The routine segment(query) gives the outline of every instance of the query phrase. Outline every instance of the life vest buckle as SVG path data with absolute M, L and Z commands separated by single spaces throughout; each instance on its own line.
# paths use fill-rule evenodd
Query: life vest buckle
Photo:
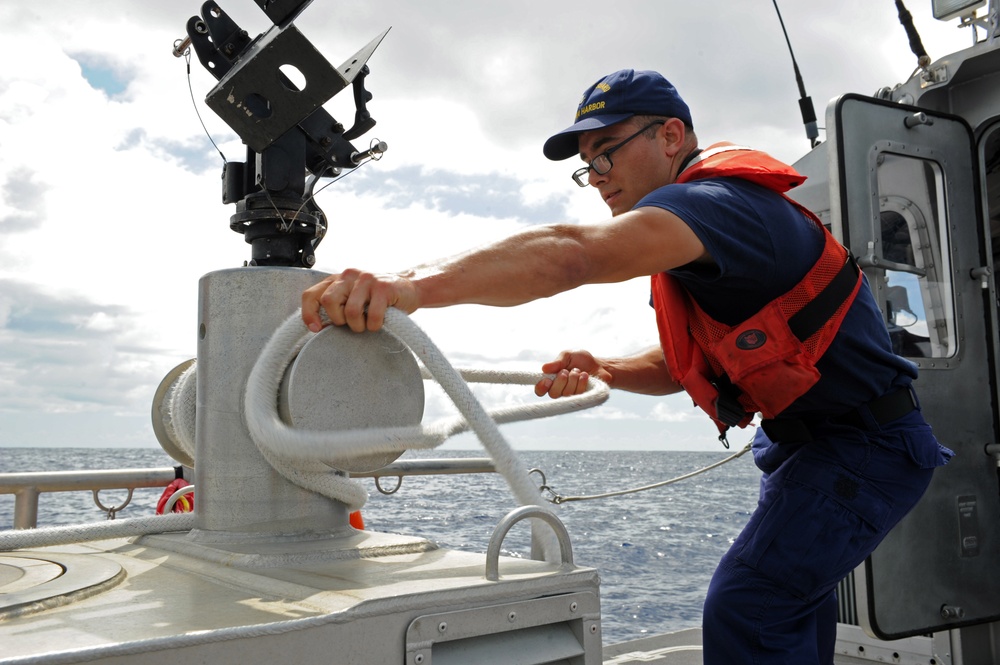
M 711 382 L 718 392 L 718 396 L 715 401 L 716 420 L 730 427 L 736 427 L 747 418 L 748 414 L 738 399 L 738 389 L 729 380 L 717 380 Z

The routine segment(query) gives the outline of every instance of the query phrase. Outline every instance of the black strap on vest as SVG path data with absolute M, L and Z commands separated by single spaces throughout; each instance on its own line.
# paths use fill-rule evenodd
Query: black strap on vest
M 716 419 L 729 427 L 735 427 L 749 415 L 743 407 L 738 398 L 742 393 L 741 389 L 732 383 L 726 374 L 723 374 L 710 382 L 718 393 L 715 403 Z
M 836 312 L 852 293 L 860 274 L 860 270 L 853 256 L 849 253 L 843 266 L 821 292 L 788 320 L 789 329 L 802 343 L 817 332 Z M 743 408 L 738 399 L 743 392 L 724 374 L 711 382 L 720 395 L 716 400 L 716 419 L 729 427 L 735 426 L 749 415 Z
M 860 270 L 853 256 L 848 253 L 848 257 L 840 270 L 821 292 L 788 320 L 788 326 L 798 339 L 803 342 L 813 335 L 829 320 L 852 293 L 859 277 Z
M 697 148 L 685 157 L 680 166 L 678 170 L 678 175 L 683 172 L 698 155 L 704 151 L 700 148 Z

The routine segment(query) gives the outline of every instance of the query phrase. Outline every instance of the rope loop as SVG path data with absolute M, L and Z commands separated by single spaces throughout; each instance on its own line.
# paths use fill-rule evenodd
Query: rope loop
M 368 497 L 357 483 L 331 469 L 339 460 L 367 454 L 402 452 L 409 448 L 435 448 L 452 435 L 469 430 L 475 432 L 520 505 L 539 505 L 539 490 L 530 480 L 516 454 L 499 431 L 498 424 L 543 417 L 579 410 L 603 403 L 609 397 L 609 386 L 594 377 L 585 393 L 542 404 L 530 404 L 487 411 L 473 394 L 466 382 L 498 382 L 527 385 L 536 383 L 543 375 L 535 373 L 474 370 L 457 371 L 425 333 L 404 312 L 390 307 L 385 316 L 385 329 L 406 345 L 423 364 L 427 374 L 437 381 L 459 411 L 460 417 L 449 417 L 430 424 L 409 427 L 371 428 L 328 432 L 294 429 L 283 422 L 277 412 L 276 395 L 285 369 L 312 335 L 302 321 L 300 312 L 293 313 L 277 330 L 265 346 L 248 379 L 245 398 L 246 423 L 252 439 L 266 460 L 290 482 L 347 504 L 350 510 L 358 510 Z M 546 560 L 552 560 L 557 554 L 550 528 L 548 535 L 539 535 Z

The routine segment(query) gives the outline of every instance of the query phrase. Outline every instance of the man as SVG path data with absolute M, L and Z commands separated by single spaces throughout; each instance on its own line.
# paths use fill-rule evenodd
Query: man
M 332 323 L 358 331 L 379 329 L 388 306 L 405 311 L 464 303 L 511 306 L 591 283 L 617 282 L 649 274 L 661 345 L 629 358 L 600 358 L 583 351 L 565 352 L 541 369 L 552 376 L 537 383 L 536 394 L 557 397 L 583 392 L 591 375 L 618 389 L 657 396 L 686 390 L 724 432 L 731 426 L 746 426 L 756 411 L 766 418 L 755 440 L 755 459 L 765 474 L 758 508 L 717 569 L 707 594 L 704 616 L 705 663 L 832 663 L 836 624 L 835 584 L 867 556 L 924 492 L 934 469 L 952 454 L 937 443 L 922 416 L 910 384 L 917 374 L 914 365 L 894 355 L 878 308 L 854 262 L 817 220 L 782 193 L 805 179 L 789 167 L 759 152 L 722 143 L 699 151 L 689 109 L 672 85 L 656 72 L 623 70 L 604 77 L 585 92 L 573 125 L 548 139 L 543 150 L 548 159 L 561 160 L 579 154 L 585 165 L 573 174 L 579 185 L 597 188 L 613 217 L 597 225 L 556 225 L 530 229 L 493 245 L 390 276 L 351 270 L 329 277 L 303 293 L 303 320 L 314 332 L 322 327 L 318 309 L 325 309 Z

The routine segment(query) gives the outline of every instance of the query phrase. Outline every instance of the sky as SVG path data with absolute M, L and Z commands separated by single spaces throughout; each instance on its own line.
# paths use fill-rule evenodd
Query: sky
M 244 160 L 242 141 L 203 101 L 216 80 L 192 57 L 191 72 L 171 51 L 200 2 L 134 0 L 4 0 L 0 7 L 0 237 L 0 447 L 157 447 L 149 417 L 153 394 L 167 372 L 196 353 L 198 279 L 209 272 L 241 266 L 251 250 L 227 225 L 234 207 L 220 203 L 221 160 L 201 122 L 229 161 Z M 606 74 L 625 67 L 661 70 L 687 99 L 702 145 L 724 140 L 748 144 L 792 163 L 808 151 L 791 61 L 772 1 L 763 0 L 512 1 L 507 2 L 315 0 L 295 22 L 300 30 L 335 67 L 387 28 L 392 28 L 368 63 L 369 109 L 378 125 L 353 144 L 363 150 L 374 138 L 388 143 L 388 152 L 319 192 L 316 200 L 331 222 L 315 268 L 332 273 L 350 267 L 393 272 L 546 223 L 596 223 L 609 216 L 596 191 L 580 189 L 569 178 L 579 161 L 549 162 L 540 153 L 545 138 L 569 125 L 582 91 Z M 648 279 L 588 287 L 516 308 L 470 306 L 418 311 L 413 317 L 456 367 L 535 370 L 563 349 L 586 349 L 603 356 L 627 355 L 656 344 L 655 322 L 648 301 Z M 784 0 L 779 4 L 804 81 L 822 123 L 827 101 L 845 92 L 868 94 L 906 80 L 916 67 L 892 0 Z M 656 399 L 614 392 L 608 403 L 580 414 L 504 426 L 508 439 L 518 449 L 721 450 L 714 426 L 682 395 Z M 931 18 L 931 0 L 908 0 L 907 5 L 933 60 L 972 44 L 969 31 Z M 220 0 L 220 7 L 253 37 L 272 24 L 252 0 Z M 480 389 L 487 405 L 535 400 L 528 387 Z M 349 88 L 324 105 L 335 118 L 351 125 L 355 108 Z M 430 420 L 447 410 L 443 397 L 430 389 L 426 409 Z M 445 446 L 476 447 L 465 434 Z M 738 431 L 730 439 L 740 445 L 748 435 Z

